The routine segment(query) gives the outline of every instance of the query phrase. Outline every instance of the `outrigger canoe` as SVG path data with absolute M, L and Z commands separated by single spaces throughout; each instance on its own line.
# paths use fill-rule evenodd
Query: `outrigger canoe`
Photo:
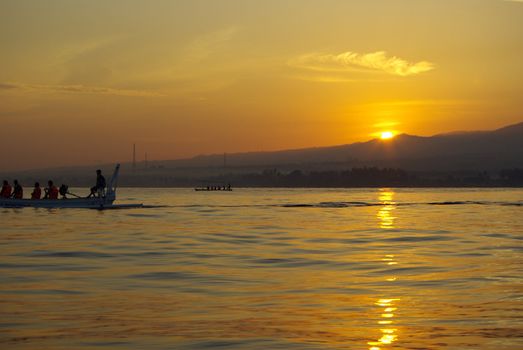
M 76 208 L 99 209 L 110 209 L 127 208 L 142 207 L 142 204 L 124 204 L 116 205 L 112 203 L 116 200 L 116 191 L 120 165 L 117 164 L 108 184 L 105 194 L 99 197 L 83 198 L 42 199 L 37 200 L 27 199 L 0 198 L 0 207 L 18 208 L 23 207 L 46 208 Z

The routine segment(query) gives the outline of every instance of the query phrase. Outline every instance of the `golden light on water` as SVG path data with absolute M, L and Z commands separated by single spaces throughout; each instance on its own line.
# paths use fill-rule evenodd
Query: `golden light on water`
M 391 312 L 398 310 L 397 309 L 396 304 L 401 299 L 397 298 L 386 299 L 384 298 L 379 300 L 374 304 L 383 308 L 383 313 L 380 314 L 381 319 L 378 321 L 379 329 L 381 336 L 375 341 L 369 341 L 367 345 L 370 345 L 369 350 L 382 350 L 383 346 L 392 344 L 394 342 L 398 339 L 398 334 L 397 336 L 398 329 L 390 326 L 394 323 L 395 314 Z
M 387 265 L 396 265 L 397 263 L 398 262 L 394 260 L 394 255 L 386 255 L 385 257 L 381 259 L 383 261 L 387 263 Z
M 397 339 L 397 335 L 390 334 L 386 334 L 382 336 L 379 341 L 383 344 L 390 344 L 396 340 Z
M 379 193 L 378 200 L 384 204 L 377 213 L 377 217 L 379 221 L 379 227 L 383 229 L 390 229 L 394 228 L 394 222 L 396 218 L 393 214 L 393 212 L 395 209 L 395 203 L 393 202 L 394 192 L 387 190 L 381 190 Z
M 380 209 L 377 215 L 377 216 L 380 221 L 380 228 L 385 229 L 390 229 L 394 228 L 394 222 L 395 218 L 392 214 L 393 210 L 395 209 L 393 205 L 386 205 Z
M 400 300 L 398 299 L 379 299 L 377 303 L 376 304 L 377 306 L 386 307 L 390 306 L 395 301 Z
M 401 300 L 398 298 L 380 298 L 374 303 L 379 309 L 379 319 L 377 322 L 380 334 L 376 340 L 366 342 L 369 346 L 369 350 L 383 350 L 390 345 L 398 340 L 398 328 L 394 327 L 395 320 L 398 309 L 397 303 Z M 395 216 L 391 215 L 395 209 L 395 203 L 393 202 L 394 192 L 387 189 L 381 189 L 378 195 L 378 199 L 383 206 L 378 211 L 376 215 L 378 220 L 378 227 L 384 229 L 390 229 L 395 227 Z M 398 265 L 396 254 L 386 254 L 379 260 L 388 266 Z M 393 276 L 389 276 L 384 280 L 390 283 L 396 281 L 397 277 Z
M 2 300 L 0 305 L 4 322 L 0 348 L 70 349 L 72 344 L 118 344 L 123 339 L 129 348 L 175 348 L 228 343 L 242 348 L 287 346 L 371 350 L 459 348 L 486 350 L 497 344 L 498 350 L 521 349 L 518 333 L 517 277 L 521 275 L 521 258 L 507 247 L 511 238 L 518 238 L 520 222 L 514 218 L 518 208 L 498 204 L 520 202 L 522 191 L 433 190 L 385 189 L 339 190 L 243 190 L 235 192 L 196 195 L 186 189 L 145 189 L 121 188 L 123 198 L 136 198 L 151 203 L 167 204 L 166 208 L 108 212 L 4 209 L 1 213 L 5 223 L 15 223 L 0 235 L 4 253 L 0 262 Z M 361 201 L 372 205 L 339 209 L 300 208 L 264 209 L 268 205 L 287 203 L 319 203 L 326 201 Z M 456 206 L 402 205 L 406 203 L 429 203 L 456 199 L 497 203 L 492 205 L 460 205 Z M 385 206 L 393 207 L 388 213 L 395 217 L 389 230 L 381 228 L 385 217 L 377 214 Z M 93 228 L 85 222 L 98 221 L 109 234 L 93 234 Z M 489 232 L 503 232 L 503 237 L 478 234 L 486 224 Z M 493 254 L 448 254 L 451 247 L 454 252 L 489 252 Z M 67 218 L 63 224 L 55 225 L 61 215 Z M 222 206 L 214 213 L 217 201 Z M 483 276 L 492 276 L 491 284 Z
M 396 329 L 380 329 L 382 333 L 387 334 L 392 334 L 398 330 Z

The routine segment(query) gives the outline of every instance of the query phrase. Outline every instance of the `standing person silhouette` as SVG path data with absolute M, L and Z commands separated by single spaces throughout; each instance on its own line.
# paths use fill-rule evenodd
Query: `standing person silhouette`
M 100 169 L 98 169 L 97 171 L 96 169 L 97 176 L 96 181 L 96 185 L 92 187 L 91 188 L 90 190 L 91 192 L 87 198 L 89 198 L 97 195 L 100 196 L 103 194 L 106 186 L 106 181 Z

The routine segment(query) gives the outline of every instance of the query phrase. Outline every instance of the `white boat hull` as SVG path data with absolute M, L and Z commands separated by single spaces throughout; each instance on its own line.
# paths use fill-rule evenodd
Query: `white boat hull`
M 112 206 L 115 198 L 78 198 L 56 199 L 57 200 L 47 199 L 34 200 L 28 199 L 18 199 L 6 198 L 0 199 L 0 207 L 5 207 L 14 208 L 23 207 L 46 208 L 87 208 L 100 209 Z

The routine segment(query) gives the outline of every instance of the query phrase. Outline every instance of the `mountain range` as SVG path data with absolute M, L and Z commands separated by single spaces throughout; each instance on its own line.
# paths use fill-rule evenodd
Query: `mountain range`
M 402 134 L 387 140 L 375 139 L 368 141 L 336 146 L 265 152 L 234 153 L 225 155 L 226 167 L 306 167 L 351 167 L 370 166 L 403 168 L 407 170 L 420 171 L 496 171 L 504 168 L 523 167 L 523 122 L 491 131 L 463 132 L 454 132 L 426 137 Z M 198 156 L 193 158 L 163 162 L 171 168 L 194 167 L 220 167 L 224 165 L 224 154 Z

